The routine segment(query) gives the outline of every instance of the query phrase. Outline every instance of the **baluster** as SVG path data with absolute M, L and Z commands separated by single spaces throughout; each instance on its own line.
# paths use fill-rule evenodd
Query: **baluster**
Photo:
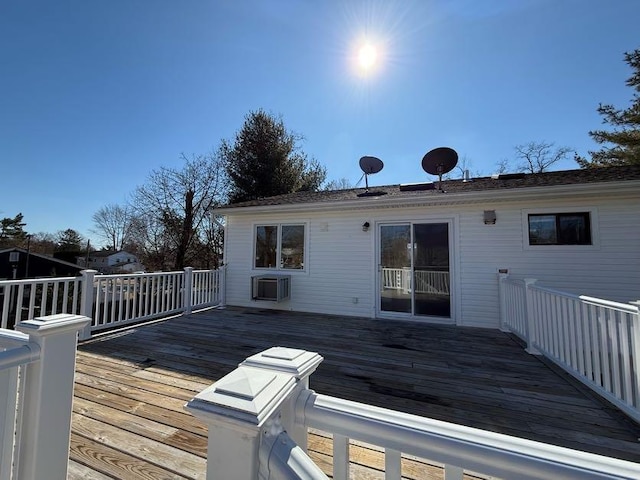
M 385 480 L 401 480 L 401 452 L 396 450 L 390 449 L 385 449 Z
M 3 292 L 4 300 L 3 298 L 2 316 L 0 320 L 0 328 L 8 328 L 8 321 L 10 310 L 10 300 L 13 295 L 13 285 L 5 285 L 1 288 L 3 288 Z
M 63 294 L 62 309 L 62 313 L 77 313 L 74 311 L 70 312 L 67 310 L 68 304 L 69 287 L 71 283 L 72 282 L 65 281 L 63 285 Z
M 630 344 L 631 344 L 630 333 L 630 325 L 631 315 L 630 313 L 620 312 L 620 330 L 619 328 L 620 342 L 621 370 L 621 378 L 623 385 L 623 394 L 622 399 L 630 405 L 633 405 L 633 392 L 631 359 Z
M 463 468 L 451 465 L 445 464 L 444 467 L 444 480 L 463 480 L 464 471 Z
M 131 305 L 132 296 L 131 295 L 131 282 L 133 278 L 129 276 L 125 278 L 126 284 L 125 307 L 125 320 L 128 320 L 132 318 L 131 311 L 132 306 Z
M 600 327 L 600 337 L 601 359 L 602 365 L 603 385 L 606 390 L 612 392 L 611 383 L 610 353 L 608 333 L 608 325 L 609 321 L 607 311 L 604 307 L 597 307 L 598 313 L 598 319 Z
M 57 281 L 53 283 L 53 287 L 52 302 L 50 314 L 54 314 L 58 313 L 58 298 L 59 288 L 60 282 Z
M 117 279 L 117 280 L 119 284 L 118 307 L 118 322 L 121 322 L 123 320 L 123 316 L 124 292 L 124 279 L 125 278 L 121 277 Z
M 110 304 L 111 308 L 110 322 L 111 324 L 115 323 L 116 319 L 116 279 L 112 277 L 109 281 L 111 286 L 111 300 Z
M 612 391 L 617 398 L 622 398 L 621 372 L 620 365 L 620 350 L 619 345 L 620 333 L 618 327 L 621 312 L 609 310 L 608 335 L 609 339 L 612 380 Z
M 12 472 L 15 452 L 16 448 L 14 445 L 14 430 L 16 426 L 18 409 L 15 407 L 19 397 L 18 390 L 19 367 L 16 366 L 11 368 L 0 370 L 0 416 L 3 420 L 3 424 L 0 424 L 0 478 L 7 479 L 12 478 Z
M 334 480 L 348 480 L 349 476 L 349 439 L 343 435 L 333 434 L 333 476 Z

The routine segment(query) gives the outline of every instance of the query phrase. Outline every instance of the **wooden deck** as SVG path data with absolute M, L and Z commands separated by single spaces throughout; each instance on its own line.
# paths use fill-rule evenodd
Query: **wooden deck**
M 320 353 L 325 359 L 311 379 L 311 387 L 318 392 L 438 419 L 640 463 L 640 427 L 598 399 L 574 380 L 525 352 L 512 337 L 495 330 L 428 325 L 411 322 L 386 321 L 248 309 L 232 308 L 208 311 L 113 333 L 80 345 L 78 356 L 68 479 L 138 479 L 205 478 L 206 427 L 183 410 L 183 404 L 201 390 L 234 369 L 245 357 L 275 345 L 306 349 Z M 375 449 L 359 444 L 351 446 L 352 478 L 369 479 L 382 478 L 383 458 Z M 327 435 L 310 435 L 310 454 L 326 473 L 331 475 L 331 441 Z M 420 461 L 403 460 L 403 476 L 413 479 L 443 478 L 440 470 Z

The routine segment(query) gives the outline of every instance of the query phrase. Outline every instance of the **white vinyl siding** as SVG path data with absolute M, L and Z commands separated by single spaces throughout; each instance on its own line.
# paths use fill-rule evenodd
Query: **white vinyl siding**
M 453 221 L 451 260 L 452 264 L 452 318 L 459 325 L 498 327 L 498 303 L 497 270 L 505 267 L 515 278 L 535 278 L 543 285 L 578 294 L 590 295 L 621 302 L 636 300 L 640 297 L 640 210 L 637 199 L 559 199 L 550 197 L 526 202 L 476 202 L 472 204 L 450 206 L 374 209 L 275 215 L 271 213 L 228 216 L 225 262 L 228 266 L 227 277 L 227 303 L 231 305 L 251 306 L 344 315 L 375 317 L 377 298 L 376 282 L 377 272 L 376 223 L 392 221 Z M 291 271 L 291 299 L 278 304 L 252 301 L 250 297 L 250 280 L 256 271 L 252 267 L 254 225 L 291 224 L 306 223 L 306 264 L 304 272 Z M 527 211 L 559 207 L 566 211 L 597 209 L 597 216 L 592 219 L 592 234 L 598 238 L 597 246 L 583 248 L 576 246 L 553 246 L 547 249 L 531 249 L 524 245 Z M 496 225 L 484 225 L 483 210 L 496 210 Z M 361 225 L 368 220 L 372 227 L 365 233 Z

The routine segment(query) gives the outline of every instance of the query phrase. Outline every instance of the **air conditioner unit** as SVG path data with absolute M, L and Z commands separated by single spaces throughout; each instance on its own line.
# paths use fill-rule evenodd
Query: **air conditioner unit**
M 261 275 L 261 276 L 252 276 L 252 300 L 265 300 L 279 302 L 290 298 L 290 275 Z

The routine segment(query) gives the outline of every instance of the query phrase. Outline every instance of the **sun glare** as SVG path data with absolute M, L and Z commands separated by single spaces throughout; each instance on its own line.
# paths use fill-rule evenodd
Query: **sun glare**
M 375 46 L 371 44 L 364 44 L 359 48 L 358 53 L 358 62 L 359 66 L 362 71 L 367 72 L 371 70 L 376 66 L 378 58 L 378 52 Z

